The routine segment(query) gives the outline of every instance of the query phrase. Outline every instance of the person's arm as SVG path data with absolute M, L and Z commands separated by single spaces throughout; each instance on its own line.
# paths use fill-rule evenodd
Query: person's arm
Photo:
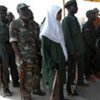
M 16 56 L 17 57 L 19 61 L 23 61 L 20 51 L 18 45 L 18 31 L 16 27 L 14 22 L 13 21 L 10 25 L 9 30 L 10 41 L 11 43 Z

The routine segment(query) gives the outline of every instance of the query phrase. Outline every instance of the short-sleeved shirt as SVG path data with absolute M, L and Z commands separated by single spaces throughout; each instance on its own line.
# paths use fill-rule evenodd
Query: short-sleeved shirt
M 10 42 L 17 42 L 18 44 L 19 49 L 24 60 L 28 63 L 33 64 L 35 63 L 38 56 L 38 52 L 39 53 L 37 49 L 38 49 L 38 44 L 39 40 L 37 34 L 38 36 L 39 31 L 37 27 L 36 29 L 33 24 L 35 23 L 33 21 L 29 21 L 25 23 L 20 17 L 19 19 L 18 19 L 14 21 L 10 24 L 10 30 L 9 28 L 10 33 L 9 31 L 10 35 Z

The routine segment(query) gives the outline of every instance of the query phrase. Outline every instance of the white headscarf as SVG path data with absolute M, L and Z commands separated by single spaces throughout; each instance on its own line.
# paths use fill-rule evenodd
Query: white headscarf
M 48 9 L 48 10 L 46 18 L 42 29 L 40 34 L 40 38 L 41 40 L 43 35 L 44 36 L 57 43 L 61 43 L 60 44 L 63 50 L 63 52 L 65 56 L 66 62 L 68 58 L 68 56 L 67 51 L 65 46 L 64 35 L 63 37 L 62 27 L 60 21 L 59 21 L 56 19 L 57 13 L 62 9 L 58 6 L 53 5 L 53 7 L 52 5 L 50 9 Z

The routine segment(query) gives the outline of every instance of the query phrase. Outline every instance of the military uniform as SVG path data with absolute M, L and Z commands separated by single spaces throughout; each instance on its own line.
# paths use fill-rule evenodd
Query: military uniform
M 38 30 L 35 30 L 32 25 L 32 22 L 28 21 L 30 22 L 27 24 L 20 18 L 11 23 L 10 28 L 10 41 L 13 42 L 17 42 L 18 44 L 19 49 L 22 56 L 24 62 L 26 62 L 26 67 L 23 69 L 20 70 L 24 70 L 26 75 L 24 84 L 22 85 L 24 85 L 23 92 L 24 98 L 25 96 L 30 97 L 30 95 L 32 87 L 36 88 L 35 87 L 35 84 L 37 87 L 37 83 L 39 88 L 40 86 L 39 87 L 40 83 L 40 77 L 39 73 L 40 75 L 39 71 L 40 73 L 39 67 L 40 63 L 39 65 L 40 60 L 39 62 L 39 57 L 40 51 L 37 49 L 39 48 L 38 39 L 36 35 L 38 34 Z

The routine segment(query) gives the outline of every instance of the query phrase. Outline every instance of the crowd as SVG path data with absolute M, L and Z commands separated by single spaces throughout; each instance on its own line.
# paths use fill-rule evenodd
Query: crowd
M 19 15 L 19 19 L 15 19 L 13 13 L 8 11 L 7 7 L 0 5 L 0 82 L 3 94 L 2 95 L 3 97 L 7 96 L 11 96 L 13 95 L 9 88 L 10 81 L 9 76 L 11 75 L 12 79 L 12 83 L 13 87 L 20 87 L 21 94 L 21 100 L 32 100 L 31 94 L 35 94 L 45 96 L 46 92 L 45 90 L 47 85 L 49 86 L 50 100 L 68 100 L 70 99 L 65 99 L 64 94 L 64 85 L 66 85 L 66 90 L 68 95 L 75 96 L 79 95 L 77 88 L 78 86 L 87 87 L 89 86 L 88 81 L 96 82 L 96 78 L 100 79 L 100 34 L 99 36 L 100 30 L 100 23 L 99 10 L 96 8 L 91 9 L 86 12 L 87 21 L 81 26 L 75 14 L 77 13 L 78 9 L 77 0 L 69 0 L 64 6 L 68 13 L 66 17 L 62 19 L 62 8 L 56 5 L 52 5 L 47 11 L 47 14 L 42 22 L 41 26 L 34 20 L 34 16 L 32 11 L 27 4 L 23 3 L 19 3 L 17 6 L 17 11 Z M 66 78 L 66 72 L 68 72 L 68 78 Z

